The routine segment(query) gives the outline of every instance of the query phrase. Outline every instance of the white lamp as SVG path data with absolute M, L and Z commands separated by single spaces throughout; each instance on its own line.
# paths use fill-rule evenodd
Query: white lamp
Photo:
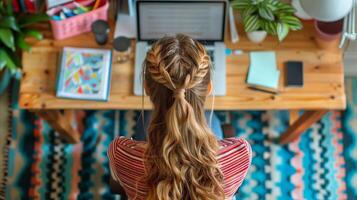
M 317 20 L 327 22 L 336 21 L 341 19 L 347 15 L 350 11 L 352 7 L 353 1 L 354 0 L 300 0 L 300 3 L 305 12 Z

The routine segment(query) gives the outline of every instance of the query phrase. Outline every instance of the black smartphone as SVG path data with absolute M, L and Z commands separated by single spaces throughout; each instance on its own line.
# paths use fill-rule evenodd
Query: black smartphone
M 303 66 L 303 62 L 299 61 L 287 61 L 285 64 L 285 86 L 288 87 L 303 87 Z

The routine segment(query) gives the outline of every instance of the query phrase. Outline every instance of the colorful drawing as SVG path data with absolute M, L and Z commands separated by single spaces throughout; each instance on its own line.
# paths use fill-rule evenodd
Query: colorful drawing
M 107 90 L 108 78 L 107 74 L 109 74 L 110 60 L 110 51 L 104 50 L 94 50 L 76 49 L 70 48 L 63 51 L 62 70 L 60 75 L 59 88 L 59 92 L 56 96 L 69 97 L 75 97 L 90 98 L 99 97 L 96 99 L 101 99 L 100 97 L 104 91 L 102 90 Z M 68 94 L 66 96 L 62 94 Z M 67 96 L 71 94 L 73 96 Z

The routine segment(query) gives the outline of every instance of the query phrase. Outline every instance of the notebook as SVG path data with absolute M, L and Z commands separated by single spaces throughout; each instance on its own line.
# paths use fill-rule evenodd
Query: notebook
M 276 63 L 276 57 L 275 52 L 250 52 L 250 65 L 249 70 L 246 81 L 249 87 L 261 90 L 275 93 L 278 92 L 280 72 L 277 68 Z
M 60 66 L 59 66 L 57 82 L 57 90 L 56 95 L 57 97 L 66 98 L 88 100 L 92 100 L 107 101 L 108 99 L 110 87 L 111 59 L 111 51 L 102 49 L 75 48 L 69 47 L 65 47 L 62 52 Z

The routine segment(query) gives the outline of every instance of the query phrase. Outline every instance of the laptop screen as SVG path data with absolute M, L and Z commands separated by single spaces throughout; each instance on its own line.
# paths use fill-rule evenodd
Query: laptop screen
M 174 35 L 178 33 L 183 33 L 201 41 L 224 41 L 225 17 L 225 1 L 137 1 L 137 8 L 138 38 L 141 41 L 145 41 L 156 40 L 164 36 L 170 35 Z

